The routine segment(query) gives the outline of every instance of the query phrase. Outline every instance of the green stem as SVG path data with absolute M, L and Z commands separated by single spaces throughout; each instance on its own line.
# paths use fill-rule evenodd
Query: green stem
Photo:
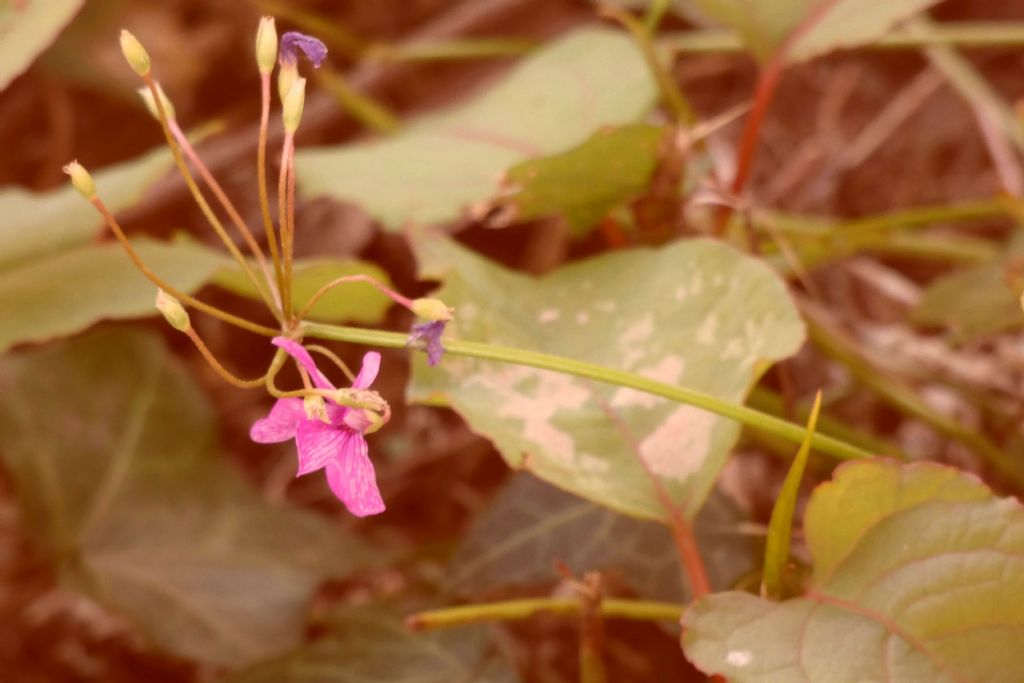
M 475 623 L 524 619 L 539 613 L 578 614 L 581 608 L 580 600 L 572 598 L 535 598 L 462 606 L 421 612 L 410 616 L 406 621 L 408 627 L 414 630 L 423 630 L 453 627 Z M 618 618 L 645 621 L 669 621 L 678 622 L 684 609 L 682 605 L 658 602 L 617 599 L 603 599 L 600 606 L 601 615 L 607 618 Z
M 797 444 L 801 443 L 806 431 L 803 426 L 697 391 L 663 383 L 635 374 L 575 359 L 532 351 L 463 340 L 451 340 L 445 339 L 446 352 L 452 355 L 523 365 L 590 379 L 604 383 L 630 388 L 681 403 L 688 404 L 737 421 L 750 427 L 771 433 Z M 306 336 L 344 342 L 403 349 L 407 344 L 408 336 L 400 333 L 307 322 L 303 322 L 300 327 Z M 815 450 L 840 459 L 854 459 L 872 457 L 870 452 L 839 440 L 817 433 L 812 437 L 812 445 Z

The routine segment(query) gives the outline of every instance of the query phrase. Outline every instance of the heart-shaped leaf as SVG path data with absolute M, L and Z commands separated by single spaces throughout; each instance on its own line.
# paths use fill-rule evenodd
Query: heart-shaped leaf
M 495 194 L 504 171 L 522 160 L 557 153 L 579 144 L 602 126 L 634 122 L 653 105 L 656 90 L 641 56 L 628 37 L 617 31 L 589 28 L 573 32 L 530 56 L 504 79 L 480 95 L 448 112 L 421 118 L 393 138 L 297 152 L 297 176 L 306 192 L 324 194 L 357 204 L 390 229 L 399 229 L 409 222 L 427 223 L 454 220 L 473 205 Z
M 0 7 L 0 91 L 29 67 L 38 55 L 46 49 L 83 6 L 85 0 L 33 0 L 28 2 L 4 2 Z
M 810 586 L 802 597 L 778 603 L 736 592 L 713 595 L 694 604 L 684 616 L 686 654 L 702 671 L 724 675 L 734 683 L 786 683 L 875 681 L 957 683 L 1014 683 L 1024 668 L 1024 651 L 1017 645 L 1024 636 L 1024 606 L 1018 598 L 1024 588 L 1024 511 L 1015 499 L 997 499 L 976 479 L 951 468 L 925 463 L 906 465 L 881 460 L 852 462 L 839 468 L 833 481 L 816 489 L 806 510 L 805 533 L 814 565 Z
M 525 473 L 516 475 L 474 523 L 448 566 L 447 587 L 459 594 L 473 598 L 490 589 L 509 586 L 527 586 L 556 580 L 555 561 L 562 562 L 578 575 L 596 570 L 617 575 L 643 598 L 681 602 L 687 599 L 679 558 L 668 529 L 656 523 L 626 517 L 566 493 Z M 704 505 L 693 526 L 713 584 L 722 589 L 753 568 L 755 550 L 750 538 L 736 532 L 742 516 L 724 495 L 716 494 Z
M 794 353 L 804 339 L 804 327 L 782 281 L 762 263 L 713 240 L 690 240 L 665 247 L 608 254 L 562 268 L 544 277 L 533 278 L 507 270 L 441 238 L 423 238 L 416 246 L 425 275 L 445 281 L 437 296 L 457 310 L 450 332 L 458 337 L 553 353 L 621 369 L 740 402 L 766 364 Z M 739 432 L 737 423 L 626 388 L 617 388 L 558 373 L 449 356 L 435 369 L 418 362 L 409 395 L 416 401 L 445 400 L 478 432 L 491 439 L 511 466 L 525 468 L 548 482 L 625 514 L 653 518 L 666 517 L 649 476 L 656 476 L 673 500 L 693 515 L 708 494 Z
M 266 505 L 214 452 L 214 426 L 210 406 L 191 379 L 153 336 L 107 328 L 75 340 L 6 357 L 0 367 L 0 429 L 4 462 L 13 476 L 24 520 L 36 541 L 58 567 L 61 580 L 134 619 L 158 645 L 176 654 L 218 664 L 243 664 L 287 649 L 299 641 L 306 603 L 319 581 L 326 576 L 343 576 L 368 557 L 362 546 L 311 514 Z

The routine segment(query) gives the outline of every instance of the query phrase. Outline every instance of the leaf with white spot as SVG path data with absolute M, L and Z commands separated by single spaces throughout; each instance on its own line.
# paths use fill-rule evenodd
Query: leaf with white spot
M 814 566 L 810 584 L 803 597 L 776 603 L 738 592 L 713 595 L 696 602 L 684 616 L 686 654 L 703 672 L 722 674 L 734 683 L 857 683 L 868 681 L 951 683 L 1017 683 L 1024 668 L 1024 601 L 1024 510 L 1015 499 L 997 499 L 979 480 L 951 468 L 925 463 L 908 465 L 880 460 L 849 463 L 838 469 L 833 481 L 817 488 L 807 506 L 804 529 Z
M 547 352 L 602 364 L 740 403 L 767 363 L 792 355 L 804 340 L 804 327 L 782 281 L 762 263 L 713 240 L 689 240 L 664 247 L 608 254 L 564 267 L 540 279 L 511 272 L 442 238 L 421 238 L 416 245 L 425 275 L 445 281 L 437 296 L 456 309 L 456 320 L 449 326 L 450 334 L 463 338 Z M 444 399 L 478 432 L 491 439 L 511 466 L 525 468 L 550 483 L 621 512 L 640 517 L 665 518 L 646 469 L 659 478 L 671 497 L 692 515 L 707 496 L 738 435 L 738 424 L 704 411 L 642 393 L 553 372 L 450 355 L 436 369 L 417 363 L 410 392 L 412 400 Z
M 400 229 L 408 222 L 430 223 L 454 220 L 474 204 L 494 195 L 507 168 L 527 159 L 554 154 L 579 144 L 602 126 L 633 123 L 652 107 L 657 92 L 644 61 L 632 41 L 620 31 L 588 27 L 568 34 L 526 58 L 497 85 L 450 111 L 418 119 L 392 138 L 297 152 L 297 177 L 304 191 L 324 194 L 357 204 L 390 229 Z

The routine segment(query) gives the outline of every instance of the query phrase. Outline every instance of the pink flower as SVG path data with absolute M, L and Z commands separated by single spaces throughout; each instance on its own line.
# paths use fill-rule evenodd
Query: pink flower
M 295 439 L 298 455 L 298 477 L 324 468 L 330 489 L 345 505 L 352 514 L 362 517 L 383 512 L 385 507 L 376 483 L 374 467 L 368 456 L 368 446 L 363 434 L 373 424 L 364 411 L 326 402 L 326 421 L 308 417 L 301 398 L 282 398 L 277 401 L 267 417 L 256 421 L 250 431 L 250 437 L 258 443 L 274 443 Z M 316 366 L 308 351 L 297 342 L 277 336 L 272 343 L 285 350 L 306 369 L 317 388 L 331 390 L 336 389 Z M 353 389 L 365 390 L 373 383 L 380 367 L 380 353 L 369 352 L 364 355 L 362 367 L 353 383 Z

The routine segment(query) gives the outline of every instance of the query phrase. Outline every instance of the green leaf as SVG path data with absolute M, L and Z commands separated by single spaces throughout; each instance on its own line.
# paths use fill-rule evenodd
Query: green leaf
M 0 91 L 7 87 L 12 80 L 26 70 L 40 53 L 46 49 L 83 6 L 85 0 L 36 0 L 18 3 L 7 0 L 0 7 Z
M 580 144 L 603 126 L 634 122 L 652 106 L 657 93 L 643 60 L 629 38 L 617 31 L 589 27 L 575 32 L 530 55 L 499 83 L 453 110 L 413 121 L 398 135 L 380 140 L 314 150 L 300 150 L 297 155 L 297 176 L 305 192 L 328 195 L 357 204 L 390 229 L 400 229 L 408 222 L 428 223 L 454 220 L 476 203 L 494 195 L 504 170 L 524 160 L 558 153 Z
M 102 219 L 93 207 L 69 183 L 58 189 L 41 193 L 12 188 L 0 189 L 0 216 L 4 216 L 0 228 L 0 272 L 21 266 L 32 267 L 33 259 L 59 253 L 65 250 L 92 242 L 105 230 Z M 171 156 L 166 150 L 160 149 L 128 162 L 113 166 L 93 174 L 98 189 L 107 207 L 114 213 L 137 202 L 146 188 L 161 177 L 171 166 Z M 46 3 L 35 0 L 30 5 L 43 5 Z
M 78 245 L 46 256 L 39 255 L 22 267 L 0 270 L 0 300 L 5 302 L 0 309 L 0 353 L 19 343 L 43 341 L 76 333 L 104 319 L 123 319 L 144 317 L 157 314 L 154 305 L 156 287 L 138 271 L 118 243 Z M 224 264 L 224 256 L 194 243 L 166 244 L 143 238 L 133 242 L 140 255 L 151 268 L 172 284 L 187 292 L 195 291 L 211 278 Z
M 1009 243 L 1001 257 L 991 262 L 956 271 L 938 278 L 929 285 L 911 312 L 911 320 L 920 325 L 946 327 L 951 331 L 955 340 L 961 342 L 973 340 L 1020 327 L 1024 322 L 1021 310 L 1020 297 L 1008 280 L 1008 274 L 1017 270 L 1024 255 L 1024 236 L 1016 235 Z
M 607 215 L 611 210 L 639 196 L 647 186 L 658 162 L 658 145 L 665 131 L 656 126 L 637 124 L 599 131 L 577 147 L 553 156 L 523 162 L 512 167 L 506 175 L 507 191 L 499 202 L 511 206 L 517 218 L 526 220 L 556 214 L 564 216 L 574 234 L 581 235 Z
M 456 337 L 537 350 L 613 367 L 740 402 L 766 364 L 794 353 L 803 341 L 804 327 L 780 279 L 763 264 L 710 239 L 679 242 L 660 249 L 644 249 L 608 254 L 565 267 L 537 279 L 506 270 L 449 241 L 437 237 L 418 240 L 417 250 L 425 275 L 445 281 L 437 296 L 457 311 L 448 330 Z M 689 406 L 676 404 L 629 389 L 608 386 L 562 374 L 459 357 L 448 357 L 435 369 L 418 359 L 409 396 L 416 401 L 444 400 L 466 419 L 471 428 L 491 439 L 511 466 L 528 470 L 554 485 L 628 515 L 662 519 L 666 518 L 645 468 L 650 468 L 673 499 L 693 515 L 708 494 L 738 434 L 738 424 Z
M 0 431 L 4 436 L 2 455 L 15 483 L 23 519 L 32 536 L 58 567 L 61 581 L 134 619 L 155 643 L 171 653 L 212 663 L 238 665 L 285 650 L 299 642 L 306 602 L 323 576 L 344 576 L 367 557 L 360 543 L 341 537 L 330 525 L 310 514 L 266 505 L 216 453 L 213 416 L 209 404 L 190 377 L 152 335 L 106 328 L 78 339 L 6 357 L 0 365 Z
M 447 587 L 460 595 L 476 597 L 488 590 L 509 586 L 528 586 L 556 580 L 555 560 L 563 561 L 576 575 L 595 569 L 618 577 L 634 589 L 641 598 L 680 602 L 688 600 L 678 556 L 669 530 L 660 524 L 628 518 L 569 494 L 524 473 L 515 476 L 492 503 L 476 520 L 448 566 Z M 724 588 L 754 567 L 754 548 L 750 538 L 737 532 L 742 515 L 723 494 L 713 494 L 698 516 L 694 526 L 703 557 L 715 587 Z
M 517 683 L 518 677 L 506 662 L 488 653 L 487 630 L 476 626 L 451 629 L 432 633 L 412 633 L 398 618 L 364 608 L 348 610 L 331 620 L 332 634 L 279 659 L 259 664 L 229 679 L 226 683 L 363 683 L 374 681 L 393 683 Z
M 393 301 L 369 284 L 356 282 L 340 285 L 322 297 L 312 309 L 309 319 L 328 322 L 352 321 L 367 324 L 379 323 Z M 301 310 L 320 287 L 339 277 L 361 274 L 371 276 L 386 285 L 390 284 L 389 274 L 374 264 L 358 260 L 319 259 L 296 261 L 293 268 L 292 300 L 296 311 Z M 232 262 L 228 267 L 218 273 L 213 283 L 240 295 L 260 301 L 260 296 L 252 281 Z
M 883 36 L 899 23 L 936 4 L 941 0 L 887 0 L 883 2 L 867 2 L 860 0 L 699 0 L 694 3 L 708 15 L 737 31 L 747 48 L 761 61 L 767 61 L 780 48 L 785 50 L 784 61 L 790 63 L 806 61 L 835 50 L 852 48 L 867 44 Z
M 808 419 L 806 435 L 791 464 L 772 510 L 767 534 L 762 587 L 762 594 L 775 598 L 782 597 L 784 583 L 783 576 L 788 563 L 792 526 L 800 487 L 809 457 L 811 448 L 811 440 L 816 428 L 821 406 L 822 391 L 818 390 L 812 409 Z
M 906 465 L 878 459 L 841 465 L 833 481 L 816 489 L 806 512 L 805 531 L 814 566 L 810 587 L 803 597 L 778 603 L 736 592 L 713 595 L 694 604 L 684 617 L 686 655 L 704 672 L 722 674 L 734 683 L 773 683 L 899 681 L 1014 683 L 1024 668 L 1024 651 L 1017 645 L 1024 636 L 1024 604 L 1018 599 L 1024 587 L 1024 511 L 1015 499 L 998 499 L 978 480 L 954 469 L 926 463 Z

